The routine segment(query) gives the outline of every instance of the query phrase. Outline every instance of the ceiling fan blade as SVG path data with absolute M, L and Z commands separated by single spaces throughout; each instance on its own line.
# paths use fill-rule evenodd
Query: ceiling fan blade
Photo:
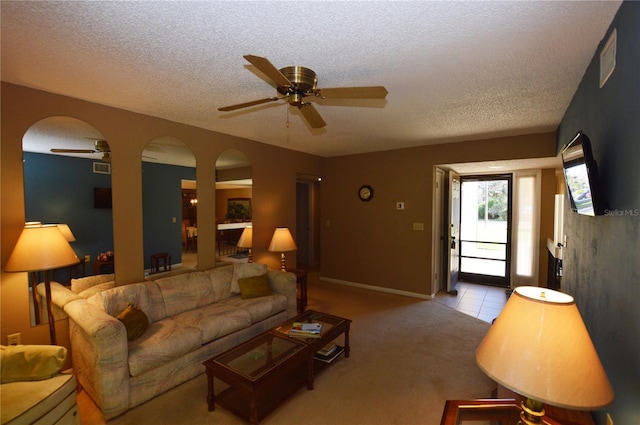
M 95 153 L 98 152 L 94 150 L 82 149 L 64 149 L 52 148 L 50 151 L 54 153 Z
M 381 86 L 371 86 L 367 87 L 352 87 L 330 88 L 315 89 L 315 95 L 322 98 L 333 99 L 349 98 L 368 99 L 384 99 L 388 93 L 385 87 Z
M 244 55 L 243 57 L 257 68 L 273 81 L 279 86 L 288 87 L 292 87 L 293 85 L 269 60 L 263 57 L 256 56 L 252 55 Z
M 276 97 L 269 97 L 271 98 L 266 98 L 243 103 L 224 107 L 218 108 L 219 111 L 231 111 L 247 107 L 258 105 L 269 102 L 274 101 L 280 100 L 282 98 Z
M 326 126 L 326 123 L 313 105 L 308 103 L 304 103 L 298 107 L 302 115 L 312 128 L 321 128 Z

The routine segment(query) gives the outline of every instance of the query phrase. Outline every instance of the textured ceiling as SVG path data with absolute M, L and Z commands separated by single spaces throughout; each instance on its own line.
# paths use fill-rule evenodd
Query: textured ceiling
M 587 67 L 618 8 L 621 1 L 396 2 L 208 1 L 83 2 L 1 1 L 2 80 L 18 84 L 159 117 L 291 149 L 328 157 L 332 156 L 489 137 L 551 131 L 557 127 Z M 278 68 L 296 64 L 313 69 L 319 76 L 319 87 L 384 85 L 389 92 L 386 101 L 317 101 L 316 106 L 328 126 L 311 130 L 296 111 L 279 102 L 227 113 L 217 111 L 218 107 L 277 95 L 265 76 L 242 58 L 245 53 L 266 57 Z

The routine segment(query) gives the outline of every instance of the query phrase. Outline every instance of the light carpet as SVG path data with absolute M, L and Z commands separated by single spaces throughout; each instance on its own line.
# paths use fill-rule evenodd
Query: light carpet
M 379 425 L 439 424 L 446 399 L 488 398 L 497 386 L 476 367 L 474 351 L 491 325 L 435 302 L 335 284 L 310 279 L 308 308 L 353 319 L 350 336 L 351 358 L 342 358 L 316 376 L 314 390 L 308 391 L 304 386 L 261 422 L 266 425 L 273 424 Z M 141 424 L 245 424 L 246 422 L 220 407 L 208 413 L 206 399 L 206 378 L 203 374 L 146 403 L 108 422 L 108 425 Z M 96 424 L 97 415 L 88 413 L 86 405 L 81 411 L 82 424 Z

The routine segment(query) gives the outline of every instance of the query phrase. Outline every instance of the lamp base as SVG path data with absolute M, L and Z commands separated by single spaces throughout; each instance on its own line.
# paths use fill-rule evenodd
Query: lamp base
M 526 400 L 522 401 L 521 405 L 522 411 L 520 414 L 520 418 L 519 425 L 543 425 L 544 423 L 542 419 L 545 413 L 542 403 L 532 399 L 528 398 Z
M 286 265 L 285 254 L 283 251 L 281 254 L 281 271 L 286 272 Z

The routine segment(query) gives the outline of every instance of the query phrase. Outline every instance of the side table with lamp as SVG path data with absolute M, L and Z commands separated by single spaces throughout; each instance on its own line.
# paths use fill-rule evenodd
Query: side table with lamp
M 508 389 L 523 399 L 519 407 L 519 423 L 528 425 L 535 424 L 552 423 L 548 418 L 551 414 L 564 416 L 558 423 L 582 424 L 592 422 L 587 411 L 600 409 L 610 404 L 614 398 L 613 390 L 573 298 L 569 295 L 547 288 L 523 286 L 516 288 L 503 310 L 489 330 L 476 351 L 476 361 L 481 370 L 501 386 L 503 393 Z M 454 422 L 445 422 L 444 414 L 442 424 L 459 423 L 453 414 Z

